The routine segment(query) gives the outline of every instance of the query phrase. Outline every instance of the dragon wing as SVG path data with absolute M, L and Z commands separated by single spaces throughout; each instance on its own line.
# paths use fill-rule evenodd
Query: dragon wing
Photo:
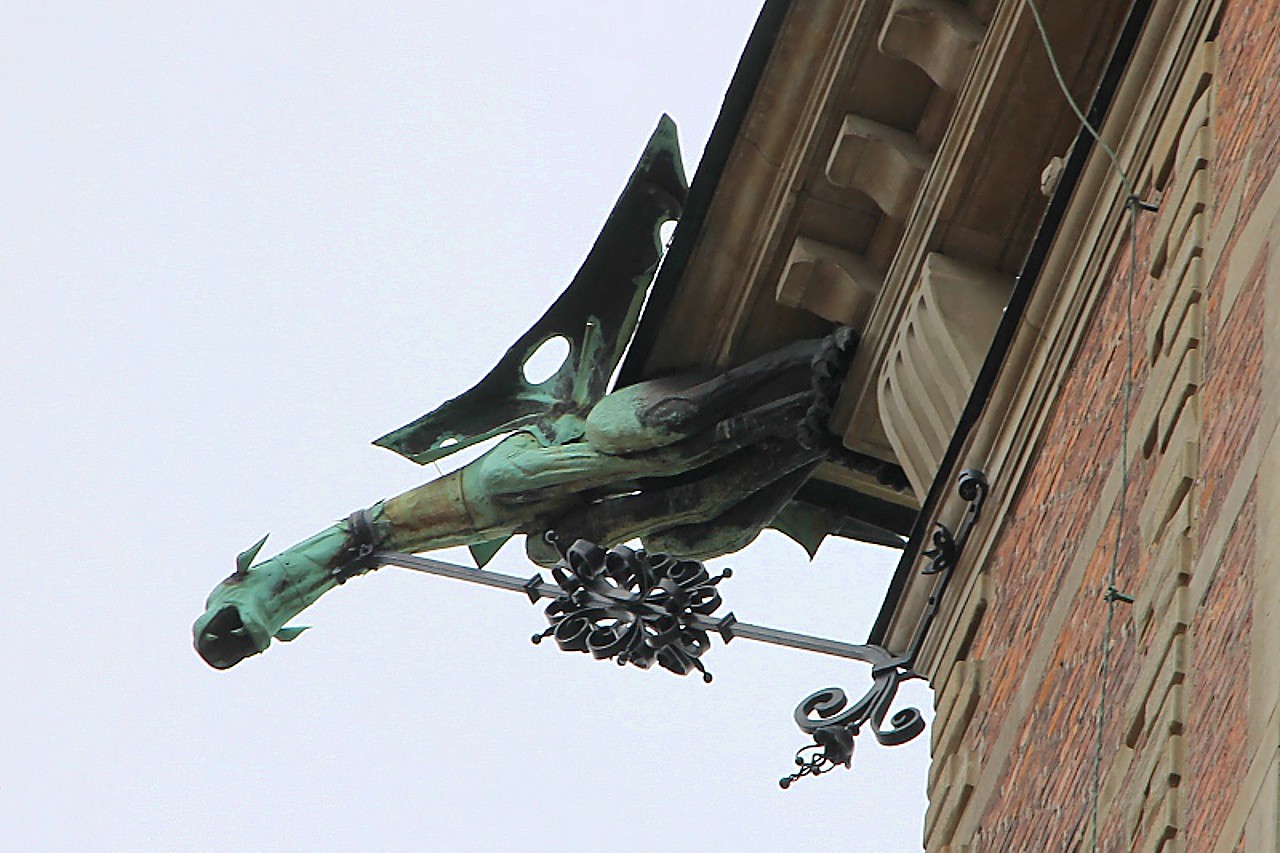
M 830 535 L 902 550 L 906 537 L 892 531 L 832 510 L 792 499 L 767 526 L 778 531 L 803 547 L 811 559 L 815 556 L 821 543 Z
M 674 122 L 664 114 L 582 266 L 570 284 L 541 318 L 509 349 L 493 369 L 471 389 L 416 420 L 376 440 L 375 444 L 392 450 L 422 465 L 487 438 L 518 429 L 533 433 L 544 444 L 560 444 L 580 436 L 584 417 L 605 393 L 611 377 L 631 337 L 662 253 L 659 226 L 680 216 L 687 190 Z M 535 385 L 526 380 L 522 367 L 544 342 L 561 336 L 571 345 L 568 356 L 555 375 Z

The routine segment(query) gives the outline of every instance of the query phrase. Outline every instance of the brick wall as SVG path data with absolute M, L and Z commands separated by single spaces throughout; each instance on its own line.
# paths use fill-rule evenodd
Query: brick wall
M 928 838 L 930 850 L 1058 850 L 1091 848 L 1094 787 L 1100 784 L 1098 850 L 1247 849 L 1242 821 L 1230 817 L 1250 764 L 1250 675 L 1259 545 L 1258 492 L 1256 443 L 1267 397 L 1280 389 L 1265 387 L 1264 347 L 1270 253 L 1267 241 L 1249 237 L 1245 222 L 1280 216 L 1280 192 L 1268 194 L 1280 160 L 1280 7 L 1267 0 L 1227 0 L 1196 40 L 1211 41 L 1189 64 L 1186 103 L 1202 105 L 1207 120 L 1197 125 L 1193 108 L 1158 119 L 1173 124 L 1169 154 L 1156 150 L 1141 175 L 1143 196 L 1162 200 L 1159 214 L 1142 213 L 1135 246 L 1122 239 L 1025 476 L 983 569 L 991 600 L 966 652 L 983 672 L 963 742 L 976 756 L 987 787 L 970 801 L 972 835 Z M 1128 485 L 1122 527 L 1118 508 L 1127 339 L 1133 344 Z M 1107 591 L 1120 529 L 1116 586 L 1138 600 L 1116 605 L 1108 632 Z M 1136 252 L 1140 272 L 1127 310 L 1130 252 Z M 1101 760 L 1095 781 L 1101 708 Z

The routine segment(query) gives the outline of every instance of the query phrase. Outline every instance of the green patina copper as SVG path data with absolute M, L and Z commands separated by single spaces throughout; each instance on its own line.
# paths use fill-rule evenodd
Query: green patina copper
M 568 542 L 580 538 L 612 544 L 640 537 L 650 550 L 702 559 L 741 548 L 783 513 L 777 525 L 812 550 L 837 523 L 791 500 L 827 451 L 797 442 L 798 427 L 814 407 L 809 368 L 815 356 L 836 348 L 839 357 L 850 355 L 853 337 L 796 343 L 720 374 L 667 377 L 605 393 L 631 334 L 660 258 L 659 226 L 679 214 L 686 190 L 673 123 L 664 116 L 583 266 L 567 290 L 474 388 L 377 442 L 419 463 L 430 462 L 490 436 L 508 436 L 470 464 L 334 526 L 254 566 L 262 541 L 239 556 L 236 571 L 214 589 L 194 630 L 196 648 L 209 664 L 223 669 L 301 631 L 286 624 L 330 589 L 367 567 L 352 555 L 362 537 L 386 550 L 417 552 L 467 544 L 481 566 L 512 535 L 525 534 L 530 557 L 543 565 L 555 560 L 544 534 L 551 529 Z M 523 365 L 543 342 L 557 335 L 568 340 L 571 351 L 560 369 L 543 383 L 528 382 Z
M 590 252 L 569 286 L 530 330 L 509 349 L 490 372 L 470 390 L 415 421 L 374 441 L 424 465 L 479 441 L 519 429 L 536 436 L 544 445 L 561 444 L 580 438 L 588 412 L 601 399 L 633 333 L 645 297 L 661 257 L 660 225 L 680 216 L 687 190 L 674 121 L 664 115 Z M 570 342 L 570 354 L 556 373 L 544 381 L 533 385 L 524 377 L 523 366 L 544 342 L 559 336 Z
M 286 627 L 286 623 L 338 583 L 327 568 L 346 545 L 347 533 L 345 525 L 332 526 L 270 559 L 249 568 L 265 541 L 266 537 L 237 557 L 237 570 L 214 589 L 206 602 L 206 611 L 193 626 L 197 648 L 208 663 L 216 668 L 228 668 L 244 658 L 267 648 L 273 638 L 289 642 L 306 628 Z

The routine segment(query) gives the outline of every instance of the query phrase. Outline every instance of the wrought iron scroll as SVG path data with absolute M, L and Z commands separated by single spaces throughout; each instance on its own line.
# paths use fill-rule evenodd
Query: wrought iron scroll
M 900 745 L 920 735 L 926 724 L 915 707 L 890 713 L 900 683 L 922 677 L 912 669 L 989 488 L 982 473 L 970 470 L 959 475 L 958 493 L 969 504 L 955 533 L 938 523 L 922 574 L 936 576 L 934 587 L 907 653 L 896 655 L 881 646 L 849 643 L 737 621 L 733 613 L 712 617 L 722 603 L 717 584 L 732 575 L 730 569 L 712 577 L 701 563 L 619 546 L 608 550 L 582 539 L 566 547 L 550 533 L 547 537 L 562 555 L 552 571 L 553 584 L 538 573 L 527 579 L 398 552 L 378 550 L 366 524 L 351 524 L 351 567 L 342 569 L 344 576 L 386 564 L 525 594 L 532 602 L 553 599 L 544 611 L 551 626 L 533 637 L 535 643 L 552 636 L 560 648 L 647 669 L 655 663 L 682 676 L 698 670 L 706 682 L 712 680 L 701 661 L 715 632 L 726 644 L 738 637 L 871 664 L 872 687 L 852 706 L 841 688 L 827 688 L 807 696 L 794 711 L 795 722 L 814 741 L 796 752 L 797 771 L 781 780 L 783 789 L 800 778 L 851 765 L 855 737 L 866 727 L 883 746 Z
M 896 656 L 881 647 L 868 646 L 869 654 L 864 660 L 872 664 L 872 687 L 855 703 L 849 706 L 846 694 L 840 688 L 825 688 L 806 697 L 795 709 L 795 720 L 800 729 L 813 737 L 813 742 L 798 750 L 795 757 L 796 771 L 780 780 L 780 786 L 785 788 L 806 775 L 818 776 L 839 766 L 851 767 L 855 739 L 864 727 L 869 727 L 877 741 L 886 746 L 900 745 L 918 736 L 926 727 L 919 709 L 907 708 L 894 713 L 885 724 L 899 685 L 905 681 L 922 677 L 913 670 L 920 650 L 939 609 L 941 601 L 966 542 L 978 518 L 989 487 L 984 474 L 975 470 L 966 470 L 958 477 L 957 492 L 968 505 L 955 532 L 938 522 L 932 536 L 933 547 L 923 552 L 930 562 L 920 571 L 938 577 L 906 654 Z

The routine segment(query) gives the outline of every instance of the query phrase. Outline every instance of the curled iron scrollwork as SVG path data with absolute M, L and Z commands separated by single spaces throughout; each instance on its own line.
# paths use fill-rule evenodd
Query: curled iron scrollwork
M 820 775 L 839 766 L 851 767 L 855 738 L 865 726 L 870 729 L 878 742 L 886 746 L 900 745 L 913 739 L 925 730 L 925 722 L 918 708 L 907 708 L 888 716 L 900 682 L 921 677 L 913 669 L 922 644 L 937 613 L 941 599 L 971 531 L 976 523 L 989 488 L 985 475 L 975 470 L 966 470 L 958 477 L 957 492 L 968 505 L 955 533 L 939 522 L 932 536 L 933 548 L 922 553 L 930 562 L 920 572 L 938 577 L 907 653 L 896 657 L 882 647 L 868 646 L 862 658 L 872 665 L 873 684 L 858 702 L 850 705 L 844 691 L 836 687 L 820 690 L 805 698 L 794 711 L 795 720 L 800 729 L 813 737 L 813 742 L 798 750 L 795 757 L 796 771 L 779 780 L 784 789 L 800 778 Z
M 561 650 L 588 653 L 597 659 L 609 659 L 647 669 L 655 663 L 681 676 L 698 670 L 706 682 L 713 680 L 699 659 L 711 644 L 706 630 L 698 625 L 699 617 L 707 617 L 722 603 L 717 584 L 732 574 L 730 569 L 712 577 L 700 562 L 619 546 L 608 550 L 583 539 L 566 548 L 550 533 L 547 540 L 561 551 L 561 558 L 551 571 L 560 592 L 544 611 L 551 626 L 532 638 L 535 643 L 552 636 Z
M 854 748 L 854 739 L 866 726 L 881 745 L 894 746 L 911 741 L 925 729 L 925 720 L 917 708 L 905 708 L 893 714 L 884 725 L 900 682 L 917 676 L 892 663 L 873 673 L 873 686 L 857 703 L 849 705 L 845 692 L 839 688 L 825 688 L 806 697 L 795 709 L 795 721 L 802 731 L 813 736 L 815 742 L 799 749 L 794 760 L 799 770 L 780 780 L 780 786 L 786 789 L 793 782 L 807 775 L 820 775 L 839 766 L 850 767 Z

